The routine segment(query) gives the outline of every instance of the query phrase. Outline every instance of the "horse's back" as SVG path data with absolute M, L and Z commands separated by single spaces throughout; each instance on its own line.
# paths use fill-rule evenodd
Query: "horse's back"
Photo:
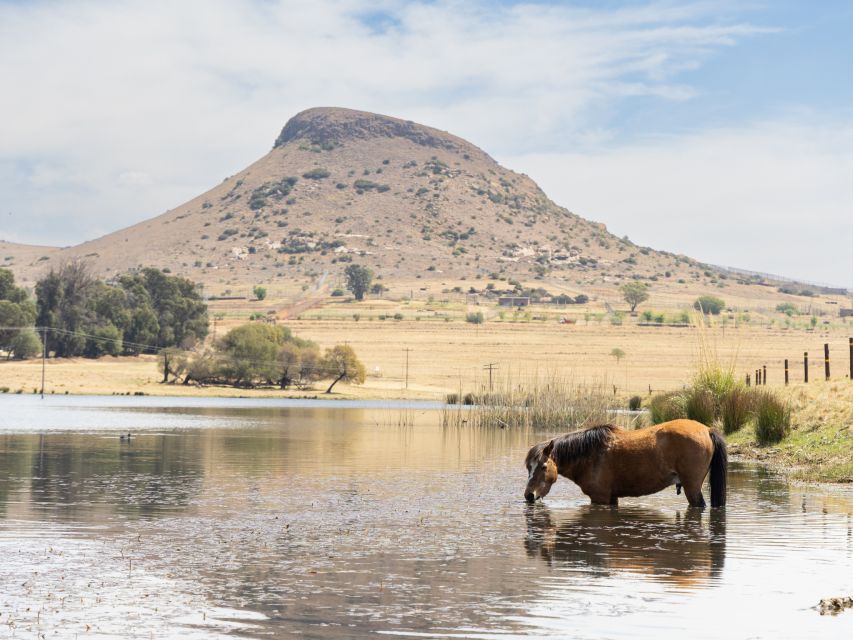
M 685 419 L 679 419 L 631 431 L 618 431 L 617 446 L 622 449 L 648 452 L 651 448 L 660 451 L 669 449 L 688 450 L 695 447 L 705 450 L 713 450 L 708 427 L 696 421 Z

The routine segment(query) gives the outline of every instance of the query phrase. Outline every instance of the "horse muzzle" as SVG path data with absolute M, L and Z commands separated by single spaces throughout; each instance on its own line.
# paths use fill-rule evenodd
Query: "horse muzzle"
M 524 497 L 527 502 L 527 503 L 532 504 L 535 502 L 535 496 L 534 492 L 525 492 Z

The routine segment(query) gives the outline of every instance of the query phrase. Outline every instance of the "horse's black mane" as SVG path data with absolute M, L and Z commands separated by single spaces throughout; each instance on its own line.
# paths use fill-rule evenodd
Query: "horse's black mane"
M 558 466 L 582 458 L 592 457 L 602 452 L 609 444 L 614 432 L 620 428 L 612 424 L 601 424 L 583 430 L 567 434 L 554 439 L 552 457 Z

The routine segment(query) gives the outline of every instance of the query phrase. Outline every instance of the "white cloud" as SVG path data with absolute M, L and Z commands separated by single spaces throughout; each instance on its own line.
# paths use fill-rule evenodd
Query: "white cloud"
M 817 122 L 801 114 L 795 119 L 762 123 L 748 128 L 710 131 L 584 154 L 533 154 L 505 159 L 512 165 L 522 167 L 557 201 L 567 205 L 576 213 L 606 223 L 611 231 L 641 244 L 676 251 L 712 263 L 805 278 L 830 284 L 853 286 L 853 253 L 848 246 L 853 235 L 853 216 L 849 215 L 853 194 L 853 125 L 842 122 Z

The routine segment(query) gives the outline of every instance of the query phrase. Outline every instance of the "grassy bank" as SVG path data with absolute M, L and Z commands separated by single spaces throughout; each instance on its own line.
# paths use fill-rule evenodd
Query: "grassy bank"
M 737 432 L 727 436 L 731 453 L 746 459 L 762 461 L 778 468 L 791 477 L 802 481 L 846 483 L 853 482 L 853 383 L 846 380 L 837 382 L 821 382 L 795 386 L 780 391 L 780 396 L 791 404 L 791 430 L 779 443 L 768 446 L 759 446 L 753 430 L 749 425 Z

